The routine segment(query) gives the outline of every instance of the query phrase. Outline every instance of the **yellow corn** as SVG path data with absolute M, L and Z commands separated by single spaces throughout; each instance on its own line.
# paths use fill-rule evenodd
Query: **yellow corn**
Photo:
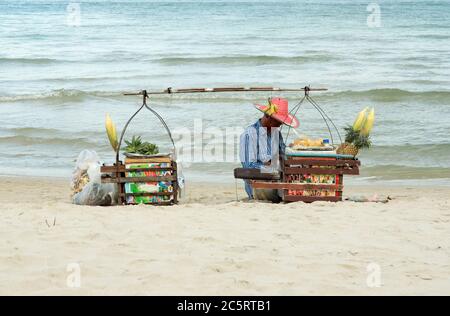
M 366 119 L 366 116 L 368 108 L 367 106 L 365 109 L 360 112 L 359 113 L 355 121 L 354 120 L 353 129 L 355 131 L 360 131 L 364 124 Z
M 117 137 L 116 128 L 109 114 L 106 114 L 106 118 L 105 125 L 108 138 L 112 147 L 114 151 L 117 151 L 118 143 Z
M 374 108 L 372 108 L 368 115 L 363 127 L 362 128 L 360 133 L 364 136 L 368 136 L 370 133 L 373 127 L 375 118 L 375 112 Z

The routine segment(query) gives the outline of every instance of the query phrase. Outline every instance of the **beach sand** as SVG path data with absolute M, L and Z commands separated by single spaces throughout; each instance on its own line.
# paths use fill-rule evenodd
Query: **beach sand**
M 280 204 L 237 202 L 234 186 L 200 185 L 189 184 L 186 196 L 180 205 L 169 207 L 136 206 L 96 207 L 70 205 L 68 180 L 41 178 L 26 179 L 3 177 L 0 182 L 1 211 L 0 232 L 0 295 L 54 295 L 124 294 L 129 295 L 334 295 L 450 294 L 450 187 L 376 187 L 370 186 L 346 187 L 345 195 L 377 193 L 390 196 L 394 199 L 386 203 L 325 202 Z

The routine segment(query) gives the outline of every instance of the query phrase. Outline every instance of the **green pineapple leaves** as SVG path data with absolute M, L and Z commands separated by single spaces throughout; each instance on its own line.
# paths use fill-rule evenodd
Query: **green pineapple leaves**
M 353 144 L 355 147 L 359 149 L 364 148 L 369 148 L 371 145 L 371 141 L 369 136 L 363 135 L 358 131 L 355 131 L 353 127 L 349 124 L 348 126 L 344 128 L 346 132 L 345 141 L 347 143 Z
M 154 144 L 147 142 L 143 142 L 141 138 L 141 136 L 133 136 L 131 140 L 125 140 L 126 145 L 125 152 L 128 153 L 132 153 L 146 155 L 152 155 L 160 153 L 158 147 Z

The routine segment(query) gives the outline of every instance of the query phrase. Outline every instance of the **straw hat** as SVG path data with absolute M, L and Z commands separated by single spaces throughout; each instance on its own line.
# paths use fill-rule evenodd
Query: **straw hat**
M 297 118 L 293 115 L 289 113 L 288 105 L 288 101 L 283 98 L 269 98 L 269 105 L 262 105 L 256 104 L 255 107 L 262 112 L 270 116 L 284 124 L 296 128 L 299 126 L 299 122 Z

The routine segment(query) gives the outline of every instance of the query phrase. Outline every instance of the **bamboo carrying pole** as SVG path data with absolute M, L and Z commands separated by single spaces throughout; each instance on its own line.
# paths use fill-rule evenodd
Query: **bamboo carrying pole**
M 148 95 L 174 94 L 189 93 L 206 93 L 229 92 L 257 92 L 261 91 L 284 92 L 295 92 L 304 91 L 306 94 L 310 91 L 326 91 L 329 89 L 323 88 L 311 88 L 307 86 L 302 88 L 288 88 L 266 87 L 228 87 L 206 88 L 191 88 L 175 89 L 170 87 L 164 90 L 160 91 L 153 91 L 127 92 L 123 95 L 142 95 L 145 93 Z

